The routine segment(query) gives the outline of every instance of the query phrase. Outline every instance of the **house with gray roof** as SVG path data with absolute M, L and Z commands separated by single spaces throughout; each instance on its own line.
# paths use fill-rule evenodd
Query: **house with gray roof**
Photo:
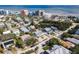
M 75 33 L 75 34 L 79 35 L 79 28 Z
M 69 41 L 76 44 L 79 44 L 79 40 L 74 38 L 65 38 L 65 40 Z
M 52 33 L 53 31 L 51 28 L 47 27 L 43 29 L 48 33 Z
M 25 27 L 21 27 L 20 30 L 25 33 L 30 32 L 29 29 L 28 29 Z
M 4 49 L 8 48 L 13 45 L 14 45 L 14 39 L 10 39 L 5 41 L 0 42 L 0 46 L 1 44 Z
M 0 22 L 0 28 L 4 28 L 5 26 L 6 25 L 2 22 Z
M 41 37 L 42 31 L 38 30 L 34 32 L 35 36 L 39 37 L 40 35 Z
M 46 51 L 44 51 L 44 53 L 41 54 L 70 54 L 71 53 L 71 51 L 63 47 L 63 46 L 60 46 L 60 45 L 54 45 L 51 50 L 46 50 Z M 45 53 L 46 52 L 46 53 Z

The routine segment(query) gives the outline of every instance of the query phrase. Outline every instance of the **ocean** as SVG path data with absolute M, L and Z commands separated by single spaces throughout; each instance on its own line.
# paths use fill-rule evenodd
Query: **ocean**
M 44 10 L 46 10 L 44 11 L 51 13 L 56 14 L 69 15 L 67 14 L 72 15 L 79 16 L 79 5 L 0 5 L 0 9 L 4 9 L 15 10 L 19 10 L 28 9 L 30 11 L 41 10 L 39 9 Z

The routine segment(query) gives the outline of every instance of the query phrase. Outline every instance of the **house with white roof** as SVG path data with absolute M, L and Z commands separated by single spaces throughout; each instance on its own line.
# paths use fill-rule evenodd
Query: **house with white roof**
M 3 32 L 4 35 L 9 34 L 12 32 L 9 30 Z
M 14 29 L 10 30 L 13 31 L 11 32 L 17 36 L 21 35 L 20 34 L 20 30 L 18 29 Z
M 52 15 L 52 13 L 44 13 L 44 19 L 50 19 Z

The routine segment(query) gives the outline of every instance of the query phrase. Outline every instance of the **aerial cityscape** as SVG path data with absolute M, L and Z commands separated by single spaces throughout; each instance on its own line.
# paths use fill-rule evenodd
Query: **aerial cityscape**
M 79 6 L 77 5 L 0 5 L 0 54 L 79 54 Z

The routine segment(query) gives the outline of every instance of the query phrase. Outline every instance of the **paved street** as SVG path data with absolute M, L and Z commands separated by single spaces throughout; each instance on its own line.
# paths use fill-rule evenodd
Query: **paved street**
M 61 32 L 61 33 L 56 36 L 51 35 L 53 36 L 50 35 L 50 38 L 46 40 L 44 40 L 40 42 L 35 46 L 31 48 L 25 48 L 27 49 L 23 51 L 19 51 L 16 53 L 20 54 L 18 53 L 24 53 L 29 50 L 34 49 L 38 46 L 39 48 L 37 54 L 38 54 L 43 51 L 42 47 L 42 43 L 43 44 L 47 41 L 51 39 L 53 37 L 58 38 L 56 39 L 62 40 L 58 37 L 60 36 L 64 33 L 69 31 L 68 30 L 71 30 L 69 29 L 76 27 L 74 26 L 79 25 L 78 23 L 73 23 L 73 25 L 69 28 L 66 30 Z

